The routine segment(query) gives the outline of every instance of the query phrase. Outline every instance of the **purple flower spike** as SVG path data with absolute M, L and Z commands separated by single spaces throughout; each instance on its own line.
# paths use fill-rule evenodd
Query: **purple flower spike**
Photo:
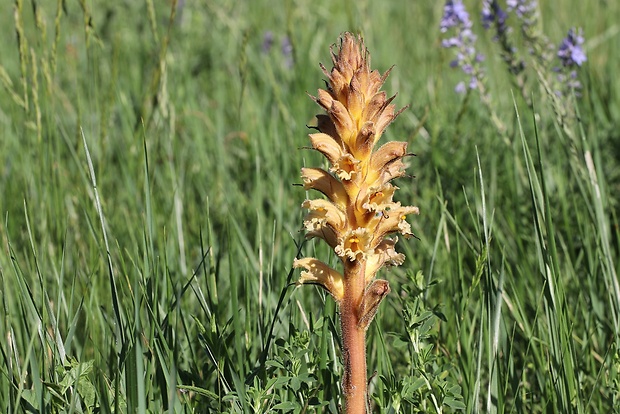
M 263 41 L 261 48 L 263 53 L 268 53 L 270 50 L 272 46 L 274 41 L 274 37 L 273 32 L 269 31 L 264 32 Z
M 444 33 L 449 29 L 461 25 L 464 27 L 471 27 L 472 24 L 469 18 L 469 15 L 464 6 L 461 0 L 448 0 L 444 7 L 444 14 L 440 24 L 441 32 Z
M 509 11 L 514 10 L 519 18 L 523 19 L 527 17 L 535 12 L 537 7 L 537 2 L 534 0 L 526 1 L 528 0 L 507 0 L 506 4 Z
M 483 0 L 482 10 L 481 15 L 482 24 L 484 28 L 488 30 L 496 21 L 497 23 L 498 34 L 502 34 L 508 31 L 506 24 L 506 20 L 508 16 L 506 12 L 501 8 L 497 0 Z
M 485 29 L 489 29 L 493 23 L 494 21 L 494 14 L 492 13 L 490 0 L 483 0 L 482 10 L 481 15 L 482 24 Z
M 537 10 L 537 0 L 507 0 L 506 3 L 508 12 L 514 11 L 517 16 L 522 22 L 522 30 L 527 31 L 534 25 L 538 19 Z
M 482 54 L 477 53 L 475 47 L 476 36 L 472 30 L 472 23 L 466 10 L 461 0 L 447 0 L 444 7 L 444 13 L 440 25 L 441 32 L 444 33 L 451 31 L 451 37 L 442 40 L 442 46 L 445 48 L 452 48 L 456 49 L 456 58 L 450 64 L 451 67 L 458 67 L 470 78 L 470 82 L 466 83 L 465 82 L 459 83 L 455 89 L 457 93 L 462 93 L 468 89 L 477 89 L 478 85 L 478 80 L 484 75 L 480 63 L 484 58 Z
M 577 29 L 571 28 L 568 32 L 567 38 L 563 39 L 559 47 L 557 55 L 565 67 L 575 66 L 581 66 L 587 59 L 585 54 L 581 46 L 583 44 L 584 40 L 581 29 Z
M 281 46 L 281 50 L 283 55 L 285 56 L 289 56 L 291 55 L 293 51 L 293 47 L 291 42 L 288 36 L 282 39 Z
M 287 36 L 282 39 L 281 46 L 281 52 L 285 59 L 285 66 L 290 69 L 293 68 L 294 64 L 293 55 L 293 45 L 289 37 Z

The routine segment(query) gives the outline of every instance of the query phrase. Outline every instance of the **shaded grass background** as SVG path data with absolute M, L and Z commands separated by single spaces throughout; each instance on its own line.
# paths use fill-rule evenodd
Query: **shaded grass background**
M 313 287 L 287 287 L 298 277 L 289 273 L 301 236 L 303 190 L 297 186 L 301 165 L 318 165 L 320 157 L 302 148 L 317 106 L 306 96 L 322 86 L 318 62 L 329 65 L 329 46 L 344 29 L 363 32 L 374 66 L 382 72 L 396 64 L 385 86 L 401 106 L 410 105 L 385 135 L 410 141 L 412 179 L 398 180 L 401 200 L 420 206 L 421 215 L 412 220 L 415 238 L 398 244 L 408 257 L 404 266 L 387 273 L 393 291 L 369 331 L 369 367 L 378 371 L 370 386 L 377 411 L 457 410 L 462 397 L 467 412 L 611 412 L 618 407 L 619 378 L 617 266 L 618 244 L 617 208 L 620 83 L 614 77 L 620 62 L 620 6 L 613 2 L 564 0 L 562 6 L 543 4 L 543 30 L 557 44 L 571 25 L 584 27 L 588 60 L 582 73 L 583 95 L 577 102 L 579 117 L 562 124 L 531 72 L 533 110 L 511 94 L 509 79 L 490 34 L 479 33 L 495 109 L 508 127 L 508 139 L 501 139 L 475 95 L 465 103 L 452 91 L 461 74 L 449 68 L 452 52 L 440 48 L 441 4 L 284 1 L 274 8 L 263 2 L 153 2 L 96 4 L 84 1 L 20 1 L 3 5 L 0 19 L 5 29 L 0 50 L 0 106 L 1 316 L 0 411 L 198 412 L 337 411 L 340 373 L 336 306 Z M 293 44 L 293 67 L 289 67 L 279 45 L 287 35 Z M 331 257 L 323 245 L 308 243 L 301 252 L 324 258 Z M 261 47 L 265 31 L 274 32 L 275 44 L 267 53 Z

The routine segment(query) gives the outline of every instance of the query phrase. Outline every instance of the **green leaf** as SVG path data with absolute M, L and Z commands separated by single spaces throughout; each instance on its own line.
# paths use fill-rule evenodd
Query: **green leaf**
M 466 405 L 460 400 L 459 400 L 449 396 L 444 398 L 443 403 L 445 405 L 453 409 L 458 410 L 464 410 L 466 409 Z
M 211 399 L 216 400 L 218 399 L 218 394 L 212 391 L 202 388 L 194 386 L 186 385 L 179 385 L 178 384 L 177 389 L 181 390 L 194 392 L 200 395 L 207 397 Z
M 271 407 L 272 410 L 281 410 L 284 412 L 286 412 L 294 410 L 300 407 L 299 403 L 295 403 L 290 401 L 286 401 L 277 404 Z

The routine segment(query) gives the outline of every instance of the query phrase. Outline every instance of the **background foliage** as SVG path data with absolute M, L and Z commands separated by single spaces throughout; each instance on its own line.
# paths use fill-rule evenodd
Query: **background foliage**
M 302 148 L 318 107 L 306 96 L 322 85 L 318 62 L 329 66 L 329 47 L 343 30 L 362 32 L 375 68 L 383 71 L 396 64 L 385 86 L 400 106 L 411 105 L 387 131 L 387 138 L 405 138 L 417 156 L 410 161 L 411 177 L 397 180 L 403 202 L 421 207 L 411 226 L 418 238 L 398 243 L 408 260 L 385 276 L 393 288 L 369 331 L 368 348 L 373 408 L 378 412 L 612 412 L 619 408 L 620 382 L 617 195 L 619 185 L 620 51 L 619 2 L 601 0 L 542 2 L 540 29 L 557 45 L 570 26 L 583 26 L 588 60 L 580 72 L 581 97 L 547 94 L 534 67 L 527 66 L 528 95 L 516 93 L 492 34 L 480 29 L 478 2 L 468 2 L 484 61 L 491 106 L 506 127 L 500 134 L 476 92 L 463 96 L 453 92 L 463 73 L 450 68 L 452 51 L 441 48 L 440 22 L 444 5 L 433 2 L 224 1 L 111 2 L 18 0 L 0 5 L 0 21 L 4 27 L 0 51 L 0 239 L 0 351 L 0 412 L 338 412 L 340 379 L 338 317 L 332 299 L 313 287 L 295 288 L 291 265 L 296 253 L 328 258 L 328 249 L 319 244 L 302 244 L 299 167 L 319 164 L 320 157 Z M 512 19 L 516 44 L 526 56 L 527 48 Z M 273 46 L 263 44 L 270 31 Z

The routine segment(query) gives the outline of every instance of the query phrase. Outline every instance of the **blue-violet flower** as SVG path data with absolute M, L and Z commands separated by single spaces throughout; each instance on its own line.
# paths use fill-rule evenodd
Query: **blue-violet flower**
M 561 61 L 563 66 L 568 67 L 575 66 L 581 66 L 587 59 L 581 45 L 583 44 L 584 40 L 581 29 L 570 28 L 567 37 L 563 39 L 558 49 L 557 56 Z

